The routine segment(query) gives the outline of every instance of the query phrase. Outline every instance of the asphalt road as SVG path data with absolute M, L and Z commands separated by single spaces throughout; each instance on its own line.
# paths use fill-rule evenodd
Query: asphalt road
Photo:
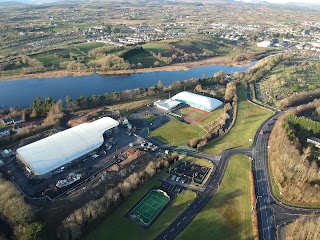
M 277 118 L 284 112 L 278 112 L 262 124 L 258 130 L 253 141 L 252 147 L 245 149 L 230 149 L 226 150 L 219 156 L 212 156 L 197 152 L 187 151 L 188 155 L 196 157 L 201 157 L 216 163 L 216 168 L 205 185 L 204 191 L 198 192 L 198 196 L 194 202 L 171 224 L 161 233 L 156 238 L 156 240 L 167 240 L 174 239 L 185 228 L 206 205 L 214 195 L 218 189 L 226 170 L 228 161 L 234 154 L 243 154 L 252 157 L 252 166 L 254 177 L 256 197 L 256 208 L 258 216 L 259 239 L 264 240 L 269 240 L 278 239 L 278 235 L 277 230 L 301 215 L 313 213 L 319 214 L 318 210 L 298 208 L 287 206 L 282 203 L 277 201 L 270 190 L 270 186 L 267 159 L 268 139 L 276 118 Z M 177 148 L 165 145 L 158 141 L 147 136 L 148 135 L 143 133 L 144 137 L 163 148 L 173 150 L 177 150 Z M 179 150 L 186 152 L 183 148 Z M 261 130 L 265 133 L 260 134 Z

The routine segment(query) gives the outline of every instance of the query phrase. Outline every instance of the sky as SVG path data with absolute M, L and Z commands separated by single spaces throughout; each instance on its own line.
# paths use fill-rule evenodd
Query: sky
M 271 3 L 277 3 L 284 4 L 289 2 L 292 3 L 314 3 L 319 4 L 320 2 L 320 0 L 264 0 Z M 249 2 L 254 0 L 241 0 L 239 1 Z

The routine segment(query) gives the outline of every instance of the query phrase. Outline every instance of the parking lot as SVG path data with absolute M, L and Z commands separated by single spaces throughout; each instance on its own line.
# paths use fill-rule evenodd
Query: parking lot
M 176 195 L 183 193 L 186 191 L 186 188 L 178 185 L 174 185 L 169 183 L 163 182 L 161 186 L 159 187 L 165 191 L 173 194 Z

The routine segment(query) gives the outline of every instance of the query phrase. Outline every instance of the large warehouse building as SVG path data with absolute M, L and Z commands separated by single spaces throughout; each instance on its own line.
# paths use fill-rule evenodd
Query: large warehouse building
M 204 96 L 189 92 L 185 91 L 184 91 L 182 92 L 181 92 L 172 97 L 173 100 L 181 102 L 186 104 L 195 108 L 201 109 L 205 111 L 210 112 L 218 108 L 224 104 L 219 100 L 217 99 Z
M 25 165 L 28 172 L 37 177 L 45 177 L 51 174 L 55 170 L 66 164 L 75 160 L 85 155 L 102 146 L 104 142 L 104 138 L 103 136 L 106 131 L 111 130 L 119 125 L 118 121 L 108 117 L 105 117 L 90 123 L 85 123 L 58 133 L 38 141 L 17 149 L 17 159 L 21 161 Z

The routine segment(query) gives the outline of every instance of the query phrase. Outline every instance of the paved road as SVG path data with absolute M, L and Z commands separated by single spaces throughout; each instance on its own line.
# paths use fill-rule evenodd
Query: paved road
M 267 160 L 269 158 L 267 157 L 268 139 L 274 123 L 274 119 L 279 117 L 283 112 L 278 112 L 272 117 L 265 121 L 258 130 L 255 136 L 252 147 L 245 149 L 232 149 L 226 150 L 219 156 L 215 160 L 217 167 L 208 180 L 203 191 L 198 193 L 198 197 L 173 223 L 157 236 L 156 240 L 165 240 L 174 239 L 195 217 L 206 205 L 213 196 L 219 187 L 227 167 L 228 160 L 235 154 L 243 154 L 252 157 L 252 167 L 254 175 L 256 196 L 256 207 L 258 215 L 259 239 L 264 240 L 270 240 L 277 239 L 277 229 L 301 215 L 313 213 L 318 214 L 320 213 L 315 210 L 289 207 L 277 201 L 272 195 L 270 189 Z M 190 155 L 197 156 L 198 153 L 191 152 Z M 207 155 L 206 155 L 207 159 L 212 159 Z M 264 133 L 260 134 L 261 129 Z M 170 146 L 166 146 L 168 149 Z

